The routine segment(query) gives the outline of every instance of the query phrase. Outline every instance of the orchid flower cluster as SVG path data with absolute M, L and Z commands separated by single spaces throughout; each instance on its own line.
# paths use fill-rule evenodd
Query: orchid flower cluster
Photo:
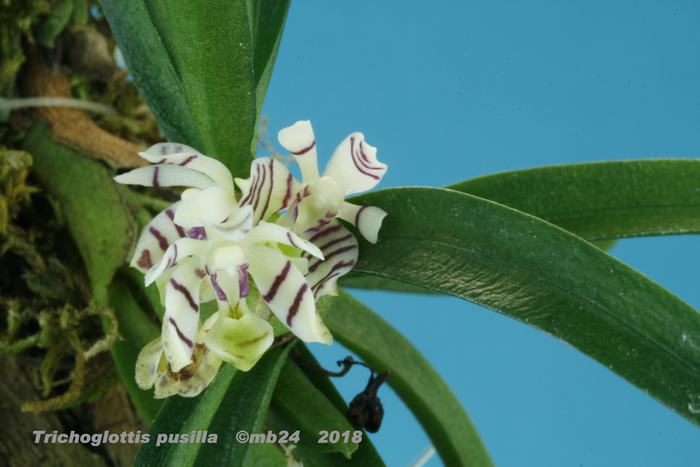
M 366 143 L 362 133 L 351 133 L 335 150 L 322 175 L 318 171 L 316 141 L 310 121 L 300 121 L 278 133 L 279 144 L 293 154 L 303 180 L 297 181 L 285 164 L 270 156 L 254 159 L 249 179 L 235 179 L 221 162 L 184 145 L 169 143 L 157 144 L 139 154 L 151 164 L 115 177 L 118 183 L 147 186 L 184 186 L 181 199 L 153 218 L 139 238 L 131 265 L 144 273 L 146 285 L 156 283 L 165 307 L 161 337 L 147 344 L 140 353 L 136 365 L 136 382 L 143 390 L 155 386 L 155 398 L 177 395 L 196 397 L 213 379 L 224 361 L 243 371 L 250 370 L 273 343 L 275 333 L 271 322 L 277 320 L 302 341 L 330 344 L 333 338 L 316 310 L 316 300 L 323 295 L 336 295 L 336 281 L 351 270 L 358 258 L 358 243 L 354 236 L 338 219 L 349 222 L 370 242 L 375 243 L 386 212 L 376 207 L 358 206 L 345 201 L 346 196 L 374 188 L 388 168 L 377 160 L 375 148 Z M 217 311 L 200 324 L 201 305 L 216 300 Z

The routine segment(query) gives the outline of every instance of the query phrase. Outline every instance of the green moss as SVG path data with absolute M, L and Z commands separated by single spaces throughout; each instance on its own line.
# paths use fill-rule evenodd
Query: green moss
M 25 368 L 34 380 L 45 400 L 25 404 L 24 409 L 34 411 L 59 409 L 100 394 L 110 379 L 100 368 L 88 370 L 95 356 L 109 349 L 117 336 L 116 322 L 108 309 L 90 306 L 90 293 L 82 263 L 75 260 L 78 255 L 65 229 L 62 213 L 55 201 L 27 182 L 33 159 L 29 152 L 0 148 L 0 258 L 3 266 L 0 273 L 0 350 L 14 355 L 22 355 Z M 103 320 L 110 324 L 103 328 Z

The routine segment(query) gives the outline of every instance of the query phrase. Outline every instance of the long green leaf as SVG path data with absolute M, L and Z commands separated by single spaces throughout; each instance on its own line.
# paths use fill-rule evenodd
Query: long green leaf
M 318 444 L 320 430 L 355 431 L 345 417 L 346 405 L 338 406 L 340 397 L 328 381 L 322 384 L 323 390 L 319 389 L 319 382 L 324 378 L 317 375 L 312 378 L 306 375 L 294 362 L 288 361 L 280 376 L 271 407 L 268 422 L 272 430 L 301 431 L 301 442 L 294 448 L 293 455 L 296 459 L 301 460 L 306 467 L 328 467 L 357 465 L 365 467 L 383 466 L 384 464 L 370 439 L 365 435 L 361 443 L 345 445 L 341 442 L 331 445 Z M 308 358 L 308 353 L 303 350 L 302 354 Z
M 660 286 L 580 238 L 541 220 L 487 200 L 450 190 L 422 188 L 404 188 L 373 193 L 364 197 L 362 203 L 379 206 L 389 213 L 377 244 L 362 243 L 357 272 L 395 279 L 466 299 L 503 313 L 547 332 L 569 343 L 611 369 L 693 422 L 700 423 L 700 314 Z
M 377 371 L 390 370 L 391 374 L 388 382 L 416 416 L 425 429 L 446 465 L 479 466 L 493 465 L 489 455 L 461 405 L 447 385 L 419 352 L 391 326 L 361 303 L 342 291 L 338 297 L 328 297 L 319 301 L 319 309 L 325 322 L 336 338 L 361 357 Z
M 426 288 L 402 282 L 384 277 L 361 275 L 355 274 L 351 273 L 341 278 L 339 282 L 341 286 L 348 288 L 388 291 L 393 292 L 409 293 L 429 295 L 439 295 L 439 293 Z M 604 251 L 610 252 L 617 242 L 617 240 L 602 240 L 600 241 L 593 241 L 592 244 Z
M 374 276 L 360 275 L 352 272 L 340 279 L 340 286 L 351 288 L 381 290 L 394 292 L 425 294 L 436 294 L 434 291 L 418 286 L 401 282 L 387 278 Z
M 137 453 L 134 466 L 172 466 L 177 465 L 188 466 L 192 465 L 197 456 L 201 443 L 190 444 L 168 443 L 157 446 L 159 434 L 189 433 L 207 429 L 233 381 L 236 371 L 232 366 L 224 365 L 205 392 L 194 398 L 183 398 L 176 396 L 168 398 L 154 420 L 150 430 L 150 438 L 148 443 L 142 445 Z M 221 440 L 227 443 L 231 440 Z
M 614 245 L 614 238 L 654 235 L 694 233 L 700 232 L 700 192 L 696 191 L 695 182 L 700 176 L 700 160 L 682 160 L 674 159 L 609 162 L 566 165 L 500 173 L 468 180 L 452 185 L 447 188 L 492 200 L 546 220 L 587 239 L 606 251 Z M 339 281 L 346 287 L 415 293 L 431 293 L 424 288 L 398 282 L 391 279 L 350 274 Z
M 203 147 L 194 118 L 188 107 L 186 92 L 167 50 L 159 29 L 150 16 L 147 3 L 143 0 L 102 0 L 101 5 L 129 69 L 129 72 L 141 94 L 146 100 L 150 109 L 156 117 L 162 130 L 169 140 L 186 143 L 199 148 Z
M 277 411 L 294 420 L 294 424 L 285 428 L 291 431 L 301 430 L 302 443 L 315 445 L 317 450 L 339 452 L 349 459 L 357 449 L 359 444 L 353 442 L 345 443 L 341 440 L 336 443 L 317 444 L 320 430 L 330 431 L 335 430 L 341 432 L 347 431 L 351 432 L 355 430 L 344 414 L 340 412 L 331 400 L 321 393 L 298 367 L 298 366 L 289 360 L 282 370 L 273 398 L 273 405 Z
M 238 372 L 230 365 L 224 364 L 213 383 L 201 394 L 194 398 L 171 397 L 165 403 L 155 419 L 150 431 L 150 442 L 142 446 L 137 455 L 135 466 L 154 466 L 233 465 L 242 465 L 248 445 L 235 442 L 235 431 L 242 430 L 254 433 L 260 429 L 266 417 L 272 391 L 287 354 L 287 349 L 275 349 L 264 356 L 249 373 Z M 184 443 L 168 443 L 155 446 L 159 434 L 176 433 L 186 434 L 204 430 L 217 435 L 217 444 Z
M 171 1 L 141 0 L 104 0 L 103 7 L 134 80 L 170 140 L 190 144 L 222 161 L 238 176 L 245 176 L 253 156 L 252 151 L 257 112 L 256 99 L 256 88 L 253 75 L 253 53 L 247 5 L 245 1 L 211 0 Z
M 31 130 L 25 140 L 24 149 L 31 153 L 34 159 L 33 172 L 42 189 L 55 198 L 60 204 L 67 221 L 68 227 L 84 262 L 95 299 L 102 306 L 106 306 L 107 298 L 107 287 L 115 272 L 126 260 L 126 256 L 135 233 L 135 226 L 123 201 L 111 180 L 111 176 L 100 163 L 63 145 L 54 142 L 45 126 L 37 123 Z
M 448 188 L 488 199 L 546 220 L 589 240 L 601 240 L 627 237 L 674 234 L 700 233 L 700 191 L 698 183 L 700 179 L 700 159 L 659 159 L 655 160 L 621 161 L 555 166 L 496 174 L 477 178 L 452 185 Z
M 256 91 L 257 114 L 259 116 L 270 79 L 281 40 L 285 22 L 291 0 L 252 0 L 250 19 L 253 42 L 253 68 Z
M 220 405 L 209 429 L 218 434 L 222 442 L 215 445 L 209 444 L 203 446 L 197 458 L 196 465 L 225 465 L 229 467 L 242 466 L 250 445 L 245 443 L 239 443 L 233 442 L 237 431 L 244 429 L 250 433 L 260 433 L 263 427 L 277 379 L 287 357 L 289 347 L 271 350 L 248 374 L 237 376 L 226 397 Z
M 350 459 L 346 457 L 341 453 L 326 451 L 318 449 L 318 444 L 303 442 L 296 445 L 289 455 L 294 459 L 301 462 L 304 467 L 349 467 L 353 466 L 368 467 L 381 467 L 385 465 L 369 438 L 365 437 Z M 279 412 L 273 404 L 270 408 L 268 423 L 273 430 L 284 430 L 292 432 L 298 425 L 298 421 L 292 414 Z M 246 460 L 245 466 L 258 467 L 258 464 L 252 463 L 255 459 L 251 455 Z M 313 441 L 317 439 L 317 434 L 312 437 Z M 302 442 L 305 440 L 302 434 Z

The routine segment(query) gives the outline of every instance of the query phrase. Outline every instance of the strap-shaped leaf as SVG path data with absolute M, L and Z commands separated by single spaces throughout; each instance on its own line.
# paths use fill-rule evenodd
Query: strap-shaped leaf
M 427 361 L 400 333 L 365 306 L 342 291 L 338 297 L 325 297 L 319 301 L 319 309 L 326 324 L 337 339 L 357 354 L 378 371 L 391 370 L 391 376 L 388 382 L 411 410 L 422 424 L 446 465 L 479 466 L 493 465 L 491 460 L 476 431 L 461 405 L 449 388 Z
M 339 282 L 343 287 L 362 289 L 373 289 L 394 292 L 410 293 L 429 294 L 435 294 L 437 293 L 423 287 L 405 283 L 383 277 L 362 275 L 351 272 L 348 275 L 341 278 Z
M 361 443 L 357 444 L 353 443 L 345 444 L 341 441 L 334 444 L 318 444 L 320 430 L 330 431 L 335 430 L 342 432 L 355 430 L 347 420 L 345 413 L 346 409 L 333 385 L 325 377 L 318 375 L 308 376 L 293 361 L 288 361 L 280 375 L 268 418 L 268 424 L 273 430 L 301 431 L 300 440 L 292 452 L 295 459 L 302 461 L 304 466 L 309 467 L 359 466 L 368 467 L 380 467 L 385 465 L 366 433 Z M 309 354 L 302 348 L 302 354 L 309 359 Z
M 191 466 L 196 458 L 201 444 L 197 443 L 191 444 L 168 443 L 157 446 L 158 434 L 190 433 L 194 431 L 207 429 L 233 381 L 236 371 L 232 366 L 226 365 L 219 372 L 217 376 L 205 392 L 194 398 L 171 397 L 166 400 L 151 426 L 149 443 L 143 444 L 137 453 L 134 466 L 165 466 L 174 465 Z
M 347 419 L 329 399 L 319 391 L 294 362 L 288 361 L 282 370 L 277 386 L 274 393 L 273 404 L 275 411 L 294 421 L 292 425 L 286 426 L 285 429 L 290 431 L 301 430 L 302 444 L 310 444 L 322 451 L 338 452 L 347 458 L 351 457 L 358 448 L 358 444 L 353 442 L 345 443 L 341 440 L 335 443 L 321 444 L 317 442 L 320 430 L 345 432 L 355 430 Z
M 421 294 L 425 294 L 429 295 L 438 293 L 429 289 L 391 279 L 385 277 L 361 275 L 351 273 L 341 278 L 339 282 L 343 287 L 361 289 L 381 290 L 395 292 Z M 592 244 L 605 251 L 610 251 L 615 244 L 617 240 L 604 240 L 592 242 Z
M 375 245 L 362 242 L 357 272 L 400 280 L 466 299 L 500 312 L 543 330 L 569 343 L 611 369 L 693 422 L 700 423 L 698 400 L 700 393 L 700 314 L 657 284 L 585 241 L 551 224 L 496 203 L 452 190 L 421 188 L 404 188 L 372 193 L 362 198 L 364 204 L 379 206 L 388 212 L 379 242 Z
M 42 188 L 59 202 L 66 219 L 68 227 L 84 262 L 94 297 L 99 305 L 106 306 L 107 298 L 107 287 L 117 269 L 124 264 L 132 239 L 136 235 L 135 226 L 127 209 L 108 172 L 100 163 L 53 140 L 44 125 L 38 123 L 31 130 L 25 140 L 24 149 L 32 154 L 34 161 L 32 170 Z
M 700 159 L 658 159 L 654 160 L 620 161 L 556 166 L 502 173 L 477 178 L 452 185 L 448 188 L 495 201 L 546 220 L 589 240 L 655 235 L 700 233 Z
M 251 4 L 250 20 L 254 54 L 253 55 L 253 68 L 256 91 L 257 112 L 259 116 L 270 79 L 281 40 L 285 22 L 291 0 L 249 0 Z
M 169 140 L 186 143 L 197 148 L 202 148 L 202 142 L 199 137 L 197 126 L 187 103 L 186 92 L 160 34 L 159 27 L 155 24 L 145 0 L 127 0 L 123 1 L 105 0 L 101 5 L 129 69 L 130 74 L 139 90 L 146 100 L 150 109 L 158 120 L 161 129 Z
M 237 431 L 244 429 L 250 433 L 260 433 L 263 429 L 272 395 L 281 370 L 286 361 L 289 345 L 285 348 L 272 350 L 247 374 L 240 373 L 237 377 L 238 381 L 230 387 L 226 396 L 218 408 L 215 416 L 209 428 L 210 432 L 217 433 L 221 441 L 216 444 L 207 444 L 202 446 L 196 464 L 204 466 L 213 465 L 225 465 L 230 467 L 243 466 L 250 444 L 233 442 Z
M 696 188 L 700 175 L 700 159 L 658 159 L 656 160 L 620 161 L 554 166 L 494 174 L 460 182 L 447 188 L 485 198 L 546 220 L 594 243 L 602 249 L 608 250 L 612 245 L 608 239 L 641 236 L 696 233 L 700 232 L 700 191 Z M 364 277 L 352 273 L 340 280 L 342 285 L 348 287 L 419 293 L 427 293 L 426 289 L 397 282 L 386 278 Z
M 191 145 L 204 152 L 221 160 L 238 176 L 246 176 L 252 156 L 251 150 L 256 122 L 256 89 L 253 73 L 253 53 L 247 2 L 220 0 L 163 1 L 147 0 L 104 0 L 102 5 L 135 83 L 153 111 L 166 135 L 170 140 Z

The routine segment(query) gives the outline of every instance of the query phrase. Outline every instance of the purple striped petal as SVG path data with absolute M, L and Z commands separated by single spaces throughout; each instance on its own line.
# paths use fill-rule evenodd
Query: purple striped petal
M 353 235 L 337 221 L 333 220 L 321 230 L 314 233 L 305 235 L 308 240 L 317 245 L 324 255 L 324 259 L 315 259 L 310 261 L 306 278 L 316 299 L 324 295 L 337 295 L 337 280 L 352 270 L 357 261 L 358 255 L 358 243 Z
M 122 184 L 159 187 L 164 186 L 183 186 L 204 189 L 215 184 L 214 180 L 198 171 L 176 165 L 162 164 L 158 164 L 138 168 L 114 177 L 114 180 Z
M 226 166 L 216 159 L 203 155 L 202 153 L 191 147 L 175 143 L 159 143 L 152 146 L 146 151 L 139 153 L 141 157 L 154 164 L 165 164 L 188 168 L 201 173 L 221 185 L 232 186 L 233 182 L 232 177 Z
M 165 313 L 163 319 L 163 349 L 173 371 L 178 371 L 192 362 L 192 353 L 199 323 L 199 291 L 203 278 L 196 272 L 200 269 L 195 257 L 182 262 L 169 279 L 165 291 Z
M 338 216 L 340 218 L 355 225 L 363 236 L 371 243 L 376 243 L 378 239 L 378 234 L 384 219 L 388 213 L 377 207 L 369 206 L 359 206 L 345 202 L 342 207 Z
M 149 285 L 158 279 L 166 270 L 175 266 L 182 260 L 192 256 L 201 255 L 207 248 L 206 242 L 185 237 L 178 239 L 172 243 L 158 263 L 146 271 L 145 278 L 145 284 Z M 194 272 L 198 273 L 201 269 L 198 269 Z
M 235 180 L 241 189 L 241 199 L 239 205 L 244 206 L 251 206 L 253 210 L 253 223 L 270 218 L 274 214 L 287 207 L 298 189 L 298 184 L 284 164 L 272 158 L 264 157 L 255 159 L 252 165 L 250 178 L 246 180 L 239 179 Z
M 366 191 L 377 185 L 386 172 L 387 166 L 377 160 L 376 154 L 377 150 L 365 142 L 363 133 L 356 132 L 350 135 L 338 146 L 327 165 L 324 175 L 334 178 L 344 188 L 346 195 Z
M 317 150 L 315 136 L 310 121 L 299 121 L 289 127 L 282 129 L 278 134 L 278 140 L 283 147 L 293 154 L 301 170 L 303 182 L 307 184 L 311 183 L 320 177 L 317 164 Z
M 172 243 L 183 236 L 182 228 L 173 223 L 173 212 L 176 210 L 179 203 L 176 203 L 171 206 L 154 217 L 146 226 L 139 237 L 131 263 L 131 266 L 139 270 L 144 273 L 153 266 L 159 263 L 164 254 Z
M 251 276 L 268 306 L 278 319 L 282 322 L 298 337 L 307 342 L 331 343 L 332 337 L 316 312 L 314 296 L 302 273 L 279 250 L 262 246 L 252 246 L 247 251 Z

